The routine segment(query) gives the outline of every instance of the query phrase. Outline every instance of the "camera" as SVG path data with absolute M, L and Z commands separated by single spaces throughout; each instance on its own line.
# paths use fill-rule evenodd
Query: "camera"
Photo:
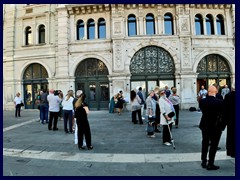
M 54 93 L 55 96 L 58 96 L 60 91 L 61 90 L 55 90 Z

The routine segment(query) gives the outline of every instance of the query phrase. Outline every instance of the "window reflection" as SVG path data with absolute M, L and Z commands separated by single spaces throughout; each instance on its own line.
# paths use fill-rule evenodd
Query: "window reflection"
M 128 18 L 128 36 L 132 36 L 137 35 L 136 19 L 135 15 L 129 15 Z
M 204 34 L 203 27 L 203 19 L 201 15 L 199 14 L 198 13 L 195 17 L 195 27 L 196 35 L 203 35 Z
M 147 14 L 146 19 L 146 34 L 150 35 L 155 34 L 155 25 L 154 18 L 153 14 Z
M 45 26 L 44 25 L 40 25 L 39 28 L 39 43 L 45 43 Z
M 82 40 L 84 37 L 84 24 L 83 20 L 78 20 L 77 25 L 77 40 Z
M 98 38 L 100 39 L 102 39 L 106 38 L 106 24 L 104 19 L 102 18 L 100 18 L 98 22 Z
M 173 19 L 172 14 L 168 13 L 166 15 L 165 13 L 164 20 L 165 34 L 168 35 L 173 35 L 174 34 L 173 27 Z
M 87 29 L 88 33 L 87 31 L 88 35 L 87 33 L 87 39 L 95 39 L 95 24 L 93 19 L 89 19 L 87 25 Z
M 109 97 L 109 87 L 108 83 L 101 82 L 100 85 L 100 92 L 101 90 L 100 99 L 102 101 L 108 101 Z

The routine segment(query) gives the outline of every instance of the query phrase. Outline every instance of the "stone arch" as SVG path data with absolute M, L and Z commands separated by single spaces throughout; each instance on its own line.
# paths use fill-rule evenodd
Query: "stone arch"
M 202 59 L 206 56 L 211 54 L 215 54 L 220 55 L 226 59 L 230 69 L 231 73 L 231 74 L 235 74 L 235 66 L 233 62 L 231 57 L 227 54 L 221 51 L 216 51 L 216 50 L 214 51 L 210 51 L 212 52 L 206 51 L 202 51 L 204 52 L 199 53 L 195 59 L 196 59 L 194 63 L 193 64 L 193 72 L 197 72 L 197 69 L 198 65 Z
M 112 74 L 112 69 L 110 63 L 109 65 L 109 61 L 108 61 L 103 57 L 99 55 L 94 55 L 96 54 L 92 55 L 88 54 L 89 55 L 85 55 L 78 57 L 76 57 L 73 64 L 70 67 L 71 70 L 72 68 L 72 71 L 70 71 L 70 76 L 75 76 L 75 72 L 79 64 L 85 60 L 85 59 L 92 58 L 101 60 L 107 67 L 109 74 L 109 75 Z

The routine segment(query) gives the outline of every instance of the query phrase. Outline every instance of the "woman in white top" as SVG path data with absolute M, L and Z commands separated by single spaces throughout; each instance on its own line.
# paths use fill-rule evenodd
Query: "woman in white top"
M 64 129 L 66 133 L 73 133 L 72 126 L 73 109 L 73 99 L 74 101 L 73 95 L 73 91 L 71 90 L 69 90 L 67 95 L 62 102 L 63 109 L 64 123 Z M 67 127 L 67 122 L 69 121 L 69 131 Z
M 169 146 L 171 145 L 171 140 L 170 133 L 168 128 L 168 124 L 171 132 L 172 127 L 172 123 L 174 122 L 173 118 L 169 117 L 169 113 L 174 112 L 175 114 L 174 108 L 172 104 L 168 99 L 166 96 L 165 91 L 166 90 L 162 89 L 160 91 L 160 96 L 159 103 L 161 115 L 160 116 L 160 123 L 163 127 L 163 136 L 162 134 L 163 140 L 163 144 Z
M 19 91 L 16 95 L 15 99 L 14 97 L 15 110 L 16 108 L 15 112 L 15 116 L 16 118 L 18 114 L 18 117 L 21 117 L 20 113 L 21 107 L 21 103 L 23 103 L 21 96 L 20 98 L 20 94 Z

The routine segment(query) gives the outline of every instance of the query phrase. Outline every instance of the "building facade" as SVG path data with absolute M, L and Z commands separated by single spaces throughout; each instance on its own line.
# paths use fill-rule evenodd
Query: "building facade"
M 175 86 L 181 98 L 181 109 L 187 109 L 192 106 L 197 107 L 197 94 L 202 84 L 206 87 L 216 82 L 221 86 L 226 84 L 230 86 L 235 80 L 235 6 L 231 4 L 4 4 L 3 10 L 3 93 L 3 109 L 14 109 L 13 100 L 16 93 L 20 92 L 25 104 L 25 108 L 32 109 L 36 108 L 36 97 L 41 89 L 60 89 L 66 94 L 69 89 L 75 90 L 83 89 L 87 96 L 87 101 L 91 109 L 101 110 L 108 109 L 109 101 L 113 95 L 122 90 L 128 101 L 131 90 L 141 86 L 146 97 L 149 90 L 157 86 Z

